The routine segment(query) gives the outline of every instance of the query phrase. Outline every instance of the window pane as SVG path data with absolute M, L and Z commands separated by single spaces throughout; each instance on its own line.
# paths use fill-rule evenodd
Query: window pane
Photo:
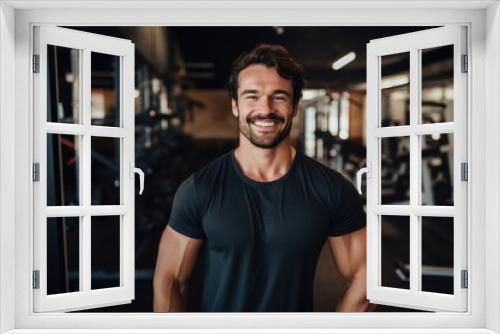
M 422 289 L 423 291 L 453 294 L 453 268 L 454 264 L 453 257 L 453 217 L 421 217 L 422 227 Z
M 453 44 L 447 46 L 443 46 L 421 50 L 422 82 L 422 90 L 421 94 L 422 98 L 422 108 L 421 123 L 430 123 L 449 122 L 453 121 L 453 114 L 454 66 L 454 59 Z
M 107 137 L 91 137 L 91 152 L 92 156 L 91 161 L 91 205 L 120 205 L 120 139 Z
M 410 94 L 409 90 L 410 70 L 410 52 L 400 53 L 381 57 L 380 99 L 381 103 L 381 114 L 380 121 L 382 127 L 391 126 L 408 125 L 410 120 L 409 113 L 409 104 Z
M 409 136 L 404 137 L 389 137 L 380 139 L 381 149 L 381 204 L 404 205 L 409 204 L 410 165 L 409 146 L 410 148 Z
M 105 126 L 120 126 L 120 57 L 118 56 L 92 52 L 91 57 L 91 124 Z
M 79 205 L 79 162 L 80 164 L 79 153 L 80 137 L 75 135 L 47 134 L 47 206 L 68 206 Z
M 47 218 L 47 294 L 54 294 L 79 291 L 79 280 L 80 276 L 79 265 L 79 217 L 57 217 L 57 218 Z
M 120 223 L 120 216 L 93 216 L 91 219 L 91 289 L 96 289 L 114 287 L 120 286 Z
M 382 267 L 381 280 L 381 285 L 385 287 L 392 287 L 396 288 L 409 289 L 410 269 L 410 221 L 409 216 L 388 216 L 380 216 L 381 222 L 381 231 L 382 235 L 381 250 Z
M 420 136 L 422 151 L 422 205 L 437 205 L 454 206 L 454 201 L 453 196 L 454 192 L 453 184 L 454 180 L 453 145 L 453 134 L 435 134 Z
M 47 45 L 47 122 L 75 123 L 79 123 L 80 119 L 80 50 L 51 45 Z

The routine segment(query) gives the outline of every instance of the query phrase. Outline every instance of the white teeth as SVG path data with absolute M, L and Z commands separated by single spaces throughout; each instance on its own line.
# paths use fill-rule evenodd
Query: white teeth
M 259 126 L 270 127 L 268 126 L 273 126 L 274 124 L 274 122 L 257 121 L 256 121 L 255 120 L 255 124 Z

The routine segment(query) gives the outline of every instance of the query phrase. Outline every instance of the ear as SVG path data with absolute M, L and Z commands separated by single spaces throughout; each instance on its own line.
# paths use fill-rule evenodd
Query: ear
M 232 108 L 232 112 L 235 117 L 238 117 L 239 113 L 239 112 L 236 100 L 234 98 L 231 100 Z

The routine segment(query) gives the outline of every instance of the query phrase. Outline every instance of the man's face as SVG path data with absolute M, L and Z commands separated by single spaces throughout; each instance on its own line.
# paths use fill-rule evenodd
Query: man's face
M 263 148 L 271 148 L 275 147 L 285 138 L 289 135 L 291 127 L 292 119 L 296 113 L 296 109 L 292 104 L 293 92 L 291 80 L 283 79 L 277 72 L 275 68 L 269 68 L 261 64 L 255 64 L 247 67 L 239 73 L 238 82 L 238 102 L 232 99 L 232 110 L 234 115 L 238 117 L 239 130 L 253 145 Z

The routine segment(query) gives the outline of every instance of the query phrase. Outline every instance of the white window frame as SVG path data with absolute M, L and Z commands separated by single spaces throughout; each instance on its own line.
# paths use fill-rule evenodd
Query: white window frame
M 467 270 L 467 181 L 462 181 L 460 177 L 462 162 L 467 162 L 467 85 L 470 73 L 462 73 L 462 55 L 467 55 L 467 30 L 465 26 L 450 26 L 437 28 L 372 40 L 367 47 L 367 165 L 370 169 L 367 181 L 367 237 L 368 241 L 367 268 L 367 297 L 375 303 L 386 304 L 397 306 L 408 305 L 417 309 L 441 311 L 445 310 L 462 312 L 467 310 L 468 289 L 461 287 L 461 270 Z M 428 124 L 421 124 L 421 50 L 446 45 L 453 45 L 453 119 L 447 122 Z M 448 294 L 422 291 L 422 228 L 421 217 L 451 217 L 453 226 L 451 238 L 453 242 L 453 294 Z M 421 135 L 453 133 L 453 180 L 454 206 L 420 205 L 422 187 Z M 410 119 L 408 125 L 381 127 L 382 112 L 381 95 L 382 90 L 381 57 L 406 52 L 409 56 L 409 77 Z M 382 285 L 381 253 L 382 247 L 382 216 L 389 215 L 403 216 L 408 217 L 409 229 L 409 252 L 410 276 L 409 289 L 399 289 Z M 409 159 L 410 163 L 409 182 L 410 199 L 408 204 L 385 204 L 381 202 L 381 139 L 390 137 L 395 138 L 408 137 L 410 146 Z
M 126 328 L 128 333 L 181 332 L 180 328 L 191 328 L 190 333 L 254 332 L 335 333 L 355 332 L 374 333 L 400 332 L 423 333 L 500 333 L 500 294 L 499 277 L 500 231 L 500 180 L 499 176 L 500 118 L 497 112 L 500 108 L 500 10 L 498 1 L 317 1 L 287 2 L 276 0 L 256 2 L 242 1 L 234 2 L 214 1 L 210 3 L 192 0 L 182 2 L 132 1 L 123 2 L 109 1 L 24 1 L 8 0 L 0 3 L 0 271 L 0 333 L 117 333 Z M 281 314 L 259 313 L 168 314 L 134 313 L 67 314 L 63 313 L 32 314 L 31 266 L 30 259 L 33 210 L 27 198 L 32 198 L 31 163 L 32 158 L 31 73 L 31 28 L 34 24 L 77 25 L 306 25 L 425 25 L 466 24 L 470 26 L 469 46 L 471 61 L 471 84 L 468 120 L 469 185 L 468 230 L 468 257 L 470 261 L 468 312 L 464 314 L 445 312 L 429 314 L 413 313 L 299 313 Z
M 135 152 L 134 109 L 134 45 L 128 40 L 99 35 L 57 27 L 37 26 L 34 32 L 33 45 L 35 54 L 39 55 L 39 72 L 33 75 L 34 92 L 33 119 L 34 138 L 33 143 L 34 162 L 39 163 L 39 181 L 33 184 L 33 229 L 34 233 L 33 244 L 33 270 L 39 270 L 39 288 L 33 290 L 34 294 L 33 304 L 35 312 L 56 311 L 71 311 L 118 304 L 130 302 L 134 297 L 135 276 L 134 231 L 134 159 Z M 47 295 L 47 221 L 49 217 L 79 217 L 79 291 Z M 54 122 L 47 122 L 47 85 L 48 69 L 47 45 L 61 46 L 79 51 L 79 122 L 73 124 Z M 79 205 L 71 206 L 47 206 L 47 134 L 67 134 L 77 136 L 79 144 L 77 152 L 79 195 Z M 118 93 L 121 100 L 116 111 L 119 115 L 120 124 L 116 126 L 103 126 L 91 125 L 91 64 L 93 51 L 118 57 L 120 60 Z M 92 217 L 107 216 L 119 217 L 119 286 L 100 289 L 91 289 L 91 237 Z M 118 152 L 120 188 L 119 203 L 114 205 L 91 205 L 91 137 L 100 138 L 106 137 L 120 140 Z

